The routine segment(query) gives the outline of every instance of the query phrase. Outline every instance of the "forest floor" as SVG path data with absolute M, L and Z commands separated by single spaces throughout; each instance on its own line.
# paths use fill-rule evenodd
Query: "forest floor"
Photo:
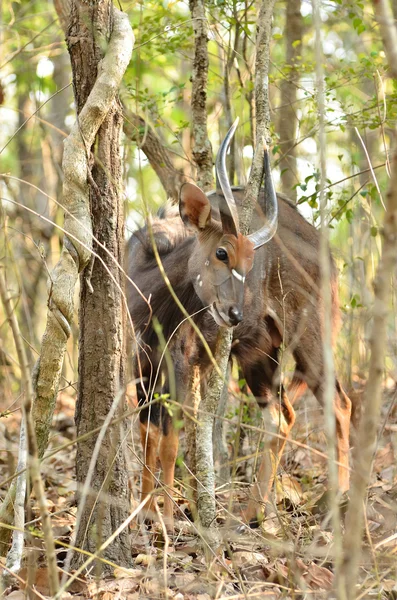
M 194 600 L 260 598 L 325 598 L 332 587 L 334 578 L 330 554 L 333 536 L 325 500 L 327 464 L 323 453 L 326 447 L 322 424 L 322 414 L 315 402 L 309 398 L 297 406 L 297 421 L 283 458 L 272 503 L 268 506 L 267 515 L 259 529 L 238 533 L 226 514 L 237 514 L 246 501 L 247 476 L 254 468 L 251 448 L 258 442 L 255 438 L 245 439 L 233 487 L 230 483 L 218 486 L 217 497 L 219 512 L 217 540 L 204 540 L 183 512 L 187 505 L 183 483 L 178 488 L 175 535 L 165 539 L 160 524 L 148 528 L 133 522 L 131 527 L 132 569 L 114 567 L 112 578 L 98 579 L 93 571 L 73 582 L 63 597 L 72 599 L 95 598 L 102 600 L 130 600 L 164 598 L 176 600 Z M 397 392 L 393 384 L 385 392 L 380 439 L 376 453 L 366 513 L 364 548 L 357 598 L 397 598 Z M 73 418 L 74 400 L 65 394 L 59 394 L 50 447 L 61 450 L 41 464 L 57 547 L 59 565 L 61 570 L 74 525 L 76 510 L 74 499 L 76 488 L 74 470 L 75 448 L 71 444 L 75 435 Z M 32 586 L 29 598 L 49 597 L 48 578 L 37 503 L 33 497 L 29 505 L 25 554 L 27 567 L 20 573 L 20 581 L 26 582 L 29 576 Z M 17 454 L 19 417 L 16 411 L 1 421 L 0 434 L 4 451 L 0 458 L 0 475 L 2 481 L 14 473 Z M 137 506 L 140 467 L 138 458 L 129 465 L 133 506 Z M 19 600 L 25 597 L 24 584 L 17 583 L 3 591 L 3 597 Z M 134 424 L 129 449 L 131 456 L 140 452 Z M 229 450 L 232 454 L 233 438 L 231 429 Z M 342 529 L 345 504 L 341 503 Z M 0 492 L 3 498 L 6 492 L 6 485 Z

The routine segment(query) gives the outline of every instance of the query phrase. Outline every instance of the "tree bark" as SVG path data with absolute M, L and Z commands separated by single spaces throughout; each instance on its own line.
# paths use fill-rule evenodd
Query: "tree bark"
M 34 368 L 33 379 L 35 398 L 33 413 L 36 429 L 39 455 L 42 456 L 47 446 L 50 427 L 54 411 L 57 393 L 66 346 L 70 333 L 74 310 L 74 289 L 78 275 L 87 265 L 91 257 L 92 239 L 91 219 L 89 210 L 88 161 L 88 154 L 94 142 L 97 131 L 111 106 L 132 52 L 132 31 L 129 39 L 125 17 L 118 13 L 117 20 L 118 28 L 109 42 L 108 53 L 102 61 L 101 69 L 93 89 L 80 113 L 78 122 L 74 126 L 65 143 L 62 166 L 64 174 L 63 195 L 63 205 L 65 210 L 64 239 L 61 256 L 50 277 L 47 321 L 46 328 L 42 341 L 40 356 Z
M 297 182 L 297 171 L 296 148 L 295 142 L 297 127 L 296 103 L 297 97 L 297 83 L 299 79 L 299 72 L 297 68 L 297 58 L 302 52 L 301 43 L 302 39 L 303 21 L 300 11 L 301 0 L 289 0 L 286 4 L 286 22 L 285 26 L 286 58 L 285 76 L 282 80 L 280 88 L 280 107 L 278 123 L 280 148 L 282 156 L 279 163 L 281 174 L 281 191 L 296 202 L 297 195 L 294 186 Z
M 197 429 L 196 442 L 196 451 L 197 473 L 200 483 L 198 493 L 198 512 L 201 525 L 206 528 L 215 523 L 216 512 L 215 493 L 215 481 L 213 459 L 212 439 L 214 420 L 224 384 L 233 336 L 232 329 L 222 327 L 218 332 L 215 356 L 220 371 L 213 369 L 209 379 L 207 391 L 201 405 L 203 417 L 200 414 L 200 425 Z M 259 13 L 256 44 L 255 85 L 255 105 L 257 118 L 256 131 L 257 146 L 243 203 L 240 230 L 246 236 L 249 232 L 253 210 L 258 197 L 263 176 L 264 141 L 268 138 L 270 119 L 268 96 L 268 79 L 271 25 L 274 4 L 275 0 L 264 0 Z
M 255 87 L 254 91 L 255 101 L 255 113 L 256 117 L 255 130 L 256 145 L 251 168 L 240 217 L 240 231 L 244 236 L 249 233 L 254 206 L 259 195 L 261 185 L 263 178 L 264 150 L 264 143 L 269 142 L 270 116 L 268 82 L 270 53 L 271 25 L 275 0 L 263 0 L 258 17 L 256 44 L 255 77 Z
M 333 351 L 333 334 L 332 330 L 333 314 L 332 289 L 331 282 L 332 272 L 329 247 L 329 230 L 327 220 L 327 197 L 325 191 L 327 176 L 325 116 L 325 97 L 322 38 L 321 29 L 321 0 L 312 0 L 313 14 L 313 22 L 315 30 L 316 90 L 317 91 L 318 135 L 318 146 L 319 150 L 318 163 L 320 176 L 319 183 L 320 229 L 319 262 L 321 278 L 320 285 L 322 320 L 322 351 L 324 368 L 323 383 L 324 428 L 327 436 L 328 478 L 328 499 L 333 530 L 333 541 L 335 580 L 338 581 L 342 552 L 340 518 L 338 498 L 338 474 L 336 441 L 335 374 Z M 336 593 L 339 599 L 340 589 L 336 588 Z
M 386 209 L 384 221 L 382 255 L 379 262 L 374 283 L 375 296 L 374 300 L 372 333 L 370 342 L 371 354 L 367 384 L 364 396 L 364 408 L 355 446 L 354 465 L 350 495 L 350 501 L 346 517 L 346 531 L 344 541 L 344 552 L 339 584 L 344 593 L 344 598 L 351 600 L 356 597 L 356 586 L 359 568 L 364 520 L 364 504 L 372 469 L 372 465 L 376 447 L 382 400 L 382 386 L 387 338 L 387 321 L 390 308 L 390 283 L 392 275 L 396 270 L 397 241 L 397 130 L 394 135 L 394 147 L 391 159 L 391 176 L 386 201 Z M 397 33 L 390 5 L 388 0 L 374 0 L 374 12 L 379 26 L 391 76 L 397 80 Z
M 192 127 L 194 139 L 193 153 L 193 157 L 197 166 L 197 185 L 205 191 L 209 191 L 212 187 L 213 181 L 212 169 L 213 165 L 212 148 L 208 137 L 207 124 L 207 111 L 206 107 L 207 99 L 208 67 L 209 63 L 207 45 L 207 21 L 205 15 L 205 11 L 204 0 L 190 0 L 189 5 L 192 16 L 195 42 L 195 50 L 193 63 L 192 84 L 192 99 L 191 103 L 192 111 Z
M 81 277 L 79 357 L 79 386 L 75 417 L 78 437 L 102 425 L 112 405 L 118 404 L 115 415 L 120 415 L 124 405 L 124 396 L 121 392 L 124 384 L 125 358 L 124 340 L 123 279 L 118 264 L 123 264 L 124 238 L 123 203 L 121 189 L 120 137 L 122 126 L 121 103 L 115 98 L 99 130 L 95 147 L 95 156 L 91 158 L 92 172 L 90 195 L 93 234 L 99 243 L 94 245 L 98 256 Z M 78 444 L 76 462 L 77 483 L 82 488 L 90 468 L 93 468 L 89 493 L 78 498 L 79 509 L 76 527 L 76 546 L 93 553 L 129 515 L 129 495 L 125 460 L 122 445 L 125 429 L 121 426 L 106 430 L 95 465 L 90 465 L 96 439 L 91 437 Z M 96 79 L 103 53 L 108 44 L 108 38 L 121 14 L 106 0 L 99 0 L 88 4 L 76 0 L 72 5 L 67 41 L 71 58 L 77 109 L 80 114 Z M 121 565 L 131 565 L 128 531 L 124 530 L 106 550 L 105 557 Z M 128 39 L 123 40 L 128 53 L 132 50 L 133 35 L 128 23 Z M 82 555 L 76 553 L 73 558 L 73 568 L 82 563 Z
M 214 524 L 216 516 L 215 481 L 215 476 L 213 454 L 213 435 L 214 419 L 223 389 L 230 353 L 233 332 L 231 328 L 221 328 L 217 337 L 217 343 L 214 355 L 223 377 L 213 368 L 208 381 L 208 386 L 200 405 L 199 422 L 196 435 L 196 473 L 198 481 L 197 500 L 197 506 L 200 523 L 205 529 Z

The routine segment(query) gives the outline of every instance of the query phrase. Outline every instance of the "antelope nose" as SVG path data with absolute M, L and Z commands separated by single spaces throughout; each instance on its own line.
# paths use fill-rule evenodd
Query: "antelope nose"
M 232 325 L 236 325 L 242 321 L 243 317 L 243 315 L 242 310 L 236 307 L 231 307 L 229 310 L 229 318 Z

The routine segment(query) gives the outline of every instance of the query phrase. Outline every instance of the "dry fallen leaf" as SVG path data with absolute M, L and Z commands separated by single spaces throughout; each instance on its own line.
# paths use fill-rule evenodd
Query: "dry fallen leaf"
M 103 580 L 98 582 L 94 581 L 87 585 L 88 592 L 90 597 L 95 597 L 99 594 L 103 594 L 108 593 L 112 595 L 116 593 L 120 596 L 119 592 L 123 592 L 123 597 L 126 592 L 135 592 L 138 588 L 140 584 L 140 581 L 129 578 L 125 578 L 123 579 L 119 579 Z M 103 595 L 101 599 L 103 600 Z
M 159 596 L 161 590 L 160 585 L 158 581 L 153 579 L 149 579 L 142 583 L 141 588 L 149 597 L 150 598 Z
M 139 578 L 143 576 L 143 572 L 142 569 L 136 569 L 130 568 L 132 569 L 124 568 L 115 568 L 113 572 L 116 579 L 127 578 Z
M 173 586 L 177 588 L 185 588 L 188 584 L 192 583 L 196 579 L 196 575 L 194 573 L 190 573 L 186 572 L 187 573 L 178 573 L 174 574 L 173 579 Z
M 276 493 L 277 491 L 277 503 L 281 503 L 286 497 L 293 505 L 297 506 L 301 504 L 304 495 L 300 484 L 297 479 L 285 473 L 277 480 Z
M 296 563 L 298 567 L 302 570 L 302 575 L 305 581 L 309 588 L 316 590 L 320 589 L 323 590 L 328 590 L 332 588 L 334 577 L 333 573 L 329 569 L 320 566 L 312 562 L 308 565 L 305 565 L 301 559 L 296 559 Z
M 262 554 L 257 552 L 237 551 L 239 552 L 234 552 L 232 558 L 232 562 L 236 567 L 240 567 L 244 565 L 254 565 L 266 563 L 267 561 L 266 557 Z
M 138 555 L 135 559 L 135 564 L 139 565 L 140 563 L 144 566 L 149 566 L 155 564 L 156 560 L 156 557 L 151 555 L 143 554 L 138 554 Z
M 22 590 L 16 590 L 4 597 L 10 600 L 26 600 L 27 596 L 25 594 Z
M 374 461 L 373 466 L 375 472 L 379 473 L 386 468 L 395 465 L 395 456 L 394 449 L 390 441 L 386 446 L 380 449 L 376 453 Z

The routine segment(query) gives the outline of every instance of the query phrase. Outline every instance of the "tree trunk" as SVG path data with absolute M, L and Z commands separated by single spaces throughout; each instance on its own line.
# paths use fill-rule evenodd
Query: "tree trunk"
M 298 181 L 297 174 L 296 147 L 295 142 L 297 126 L 296 104 L 297 96 L 297 82 L 299 78 L 299 72 L 296 65 L 297 57 L 302 51 L 301 47 L 303 22 L 300 10 L 301 0 L 289 0 L 286 5 L 285 39 L 286 43 L 286 63 L 285 76 L 282 80 L 280 88 L 279 133 L 280 150 L 282 157 L 279 164 L 281 173 L 281 191 L 295 201 L 297 196 L 294 186 Z
M 371 354 L 368 379 L 364 396 L 363 413 L 354 450 L 354 470 L 352 476 L 349 505 L 346 515 L 343 562 L 337 583 L 344 597 L 348 600 L 356 597 L 364 527 L 366 498 L 377 444 L 377 436 L 380 420 L 382 401 L 382 383 L 384 376 L 385 360 L 387 341 L 387 324 L 390 308 L 390 282 L 396 266 L 397 214 L 397 132 L 395 132 L 391 157 L 391 176 L 386 199 L 386 209 L 384 218 L 382 251 L 374 282 L 374 298 L 372 332 L 370 343 Z M 380 31 L 391 75 L 395 83 L 397 79 L 397 33 L 390 5 L 388 0 L 373 1 L 375 15 Z
M 205 528 L 209 528 L 215 521 L 216 514 L 215 487 L 212 440 L 214 421 L 225 380 L 233 335 L 232 329 L 226 328 L 220 328 L 217 336 L 216 349 L 214 356 L 220 370 L 213 369 L 209 378 L 206 392 L 201 404 L 200 424 L 197 428 L 196 439 L 196 456 L 197 476 L 200 483 L 198 487 L 198 512 L 201 525 Z M 263 177 L 263 167 L 264 143 L 268 137 L 270 118 L 268 96 L 268 83 L 271 24 L 275 0 L 264 0 L 261 5 L 258 20 L 256 43 L 255 83 L 256 135 L 257 145 L 241 212 L 240 230 L 243 235 L 248 235 L 250 226 L 252 215 Z M 210 543 L 215 543 L 214 536 Z
M 121 396 L 115 416 L 121 414 L 124 408 L 124 396 L 122 392 L 125 371 L 124 316 L 121 291 L 123 284 L 121 273 L 105 251 L 97 247 L 97 251 L 120 287 L 116 287 L 105 267 L 99 260 L 95 260 L 90 281 L 81 276 L 79 358 L 79 388 L 75 419 L 78 437 L 103 424 L 114 400 Z M 91 496 L 87 499 L 77 540 L 77 546 L 93 552 L 129 514 L 129 496 L 125 457 L 121 445 L 124 438 L 124 427 L 118 426 L 108 430 L 102 443 L 92 481 Z M 119 182 L 121 177 L 119 140 L 122 123 L 120 107 L 116 105 L 98 132 L 96 158 L 98 163 L 93 170 L 93 177 L 102 195 L 93 194 L 91 199 L 94 235 L 111 253 L 119 264 L 123 263 L 124 237 L 123 205 Z M 76 460 L 77 481 L 81 486 L 85 481 L 96 441 L 94 436 L 78 444 Z M 131 563 L 127 531 L 108 549 L 107 557 L 118 564 L 126 565 Z M 102 494 L 105 499 L 99 499 L 98 493 Z
M 119 268 L 104 249 L 94 243 L 94 248 L 101 260 L 96 259 L 81 276 L 79 359 L 79 387 L 76 414 L 77 436 L 82 435 L 103 424 L 112 406 L 117 405 L 113 416 L 121 415 L 124 405 L 124 393 L 125 351 L 123 334 L 124 316 L 122 291 L 123 283 Z M 95 464 L 90 465 L 97 437 L 91 437 L 78 444 L 76 462 L 77 480 L 80 490 L 84 485 L 89 469 L 93 468 L 88 494 L 80 494 L 75 546 L 94 553 L 98 548 L 129 515 L 129 497 L 125 458 L 122 446 L 124 439 L 124 428 L 121 424 L 105 431 Z M 124 229 L 121 185 L 120 136 L 123 122 L 120 102 L 115 100 L 97 134 L 90 196 L 93 231 L 95 237 L 110 253 L 119 264 L 123 263 L 123 247 Z M 113 15 L 112 4 L 106 0 L 99 0 L 89 5 L 79 1 L 73 4 L 67 40 L 72 63 L 74 85 L 78 113 L 84 105 L 97 75 L 98 64 L 102 57 L 102 50 L 113 28 Z M 121 565 L 131 565 L 128 531 L 124 530 L 106 550 L 105 557 Z M 75 553 L 72 564 L 75 568 L 83 562 L 82 555 Z
M 197 168 L 197 185 L 205 191 L 210 191 L 213 182 L 212 169 L 213 164 L 211 144 L 208 137 L 207 124 L 207 112 L 206 108 L 207 96 L 208 68 L 209 63 L 207 45 L 207 23 L 205 15 L 205 11 L 204 0 L 190 0 L 189 5 L 192 16 L 195 41 L 195 51 L 193 64 L 192 83 L 192 98 L 191 102 L 192 110 L 194 144 L 193 149 L 193 155 Z

